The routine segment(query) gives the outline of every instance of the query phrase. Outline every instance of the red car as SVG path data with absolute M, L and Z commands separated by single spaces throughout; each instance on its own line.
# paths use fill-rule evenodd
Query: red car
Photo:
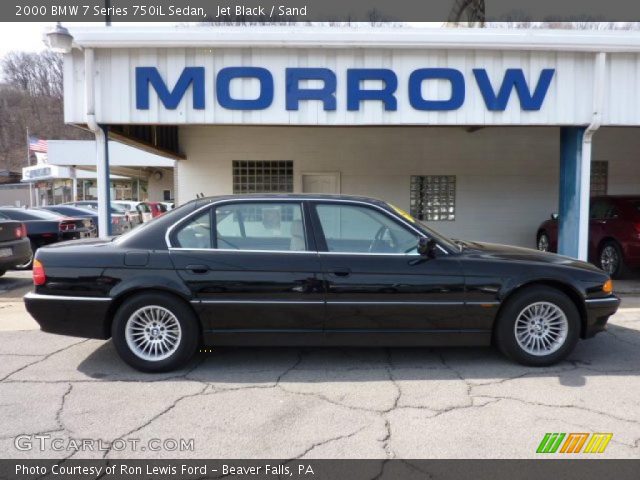
M 591 198 L 590 205 L 589 246 L 588 254 L 591 261 L 613 277 L 621 277 L 630 269 L 640 267 L 640 196 L 603 196 Z M 542 223 L 538 229 L 537 236 L 537 249 L 543 251 L 557 252 L 558 225 L 557 216 L 553 215 L 551 219 Z
M 140 202 L 136 208 L 141 216 L 142 222 L 146 222 L 152 219 L 162 215 L 167 212 L 167 206 L 159 202 Z

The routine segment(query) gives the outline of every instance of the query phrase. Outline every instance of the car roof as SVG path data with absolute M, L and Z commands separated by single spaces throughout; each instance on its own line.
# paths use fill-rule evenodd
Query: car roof
M 249 199 L 264 200 L 298 200 L 302 201 L 306 200 L 349 201 L 355 201 L 373 204 L 383 206 L 389 205 L 381 200 L 369 197 L 351 195 L 337 194 L 325 194 L 297 193 L 277 194 L 273 193 L 269 194 L 257 194 L 246 194 L 226 195 L 206 197 L 194 200 L 198 205 L 202 205 L 209 203 L 227 200 Z

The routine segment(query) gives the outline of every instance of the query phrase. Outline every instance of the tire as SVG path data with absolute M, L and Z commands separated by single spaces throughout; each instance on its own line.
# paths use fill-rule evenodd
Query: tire
M 138 370 L 145 372 L 166 372 L 182 367 L 192 358 L 199 344 L 200 332 L 198 319 L 189 306 L 182 300 L 169 294 L 149 293 L 142 293 L 126 300 L 117 310 L 112 326 L 112 340 L 119 355 L 128 364 Z
M 624 277 L 628 270 L 625 264 L 623 255 L 619 244 L 613 240 L 608 240 L 602 244 L 598 252 L 598 266 L 613 278 L 619 278 Z
M 550 287 L 540 286 L 532 286 L 524 289 L 507 300 L 499 315 L 494 331 L 494 341 L 499 350 L 509 358 L 523 365 L 542 367 L 552 365 L 562 360 L 572 352 L 579 338 L 581 321 L 578 310 L 570 298 L 560 291 Z M 547 321 L 536 325 L 542 317 L 546 317 Z M 516 328 L 518 329 L 520 340 L 516 336 Z M 535 351 L 537 342 L 538 352 Z M 544 343 L 540 339 L 548 341 Z
M 541 232 L 540 232 L 537 238 L 536 246 L 539 251 L 548 252 L 550 251 L 550 241 L 547 232 L 543 231 Z
M 30 241 L 31 251 L 31 255 L 29 259 L 26 263 L 20 265 L 16 265 L 13 269 L 18 270 L 24 271 L 32 269 L 36 251 L 37 251 L 38 247 L 33 241 Z

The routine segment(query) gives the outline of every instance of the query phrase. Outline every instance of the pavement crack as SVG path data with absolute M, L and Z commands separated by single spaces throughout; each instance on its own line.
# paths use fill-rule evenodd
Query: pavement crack
M 210 386 L 206 384 L 197 392 L 184 395 L 177 398 L 171 402 L 171 404 L 142 424 L 120 436 L 117 438 L 126 438 L 140 431 L 150 425 L 163 416 L 175 408 L 177 404 L 186 399 L 202 395 Z M 109 448 L 104 450 L 103 459 L 106 459 L 107 455 L 112 451 L 113 445 L 109 445 Z
M 55 355 L 62 352 L 72 348 L 80 344 L 85 343 L 89 341 L 89 339 L 84 339 L 74 343 L 50 353 L 38 358 L 38 360 L 29 363 L 13 371 L 1 378 L 0 377 L 0 382 L 3 382 L 13 375 L 22 371 L 31 366 L 36 365 L 45 361 Z
M 301 459 L 309 453 L 316 448 L 326 445 L 333 442 L 341 440 L 350 438 L 365 430 L 366 426 L 364 426 L 348 434 L 340 435 L 321 441 L 313 443 L 310 447 L 300 454 L 294 457 L 293 456 L 293 460 Z

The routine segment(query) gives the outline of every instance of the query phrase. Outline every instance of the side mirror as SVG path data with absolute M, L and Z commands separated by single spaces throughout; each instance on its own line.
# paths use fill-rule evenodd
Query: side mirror
M 559 216 L 559 214 L 557 213 L 552 213 L 550 216 L 551 219 L 554 220 L 558 220 Z
M 418 242 L 417 250 L 420 255 L 431 259 L 435 258 L 436 254 L 437 243 L 434 239 L 430 239 L 426 237 L 421 237 Z

